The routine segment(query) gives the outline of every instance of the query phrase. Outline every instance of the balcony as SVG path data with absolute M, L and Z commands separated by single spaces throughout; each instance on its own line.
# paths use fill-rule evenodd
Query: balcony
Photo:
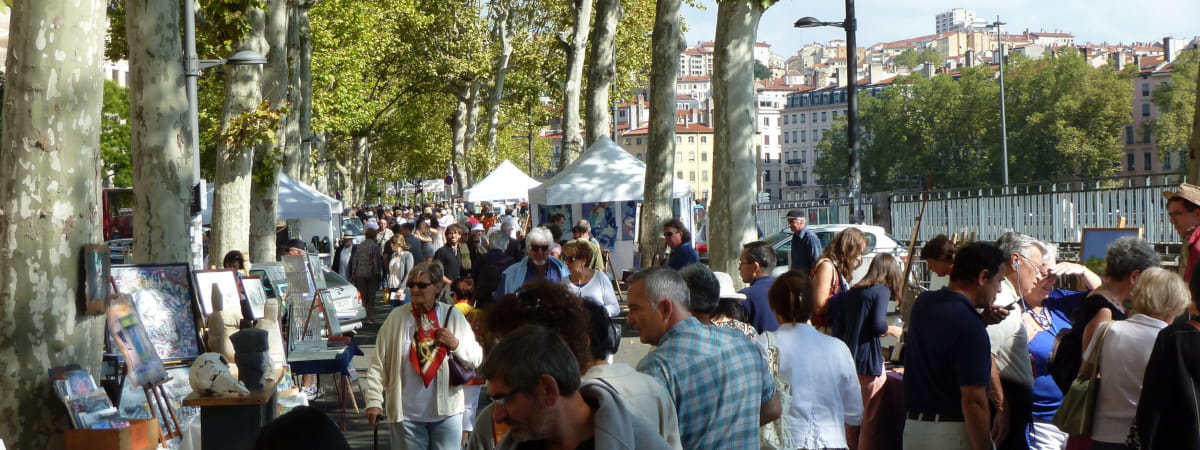
M 796 180 L 791 180 L 786 182 L 786 185 L 792 187 L 803 186 L 803 182 Z
M 786 163 L 790 165 L 799 165 L 804 163 L 804 160 L 800 159 L 788 159 L 787 158 Z

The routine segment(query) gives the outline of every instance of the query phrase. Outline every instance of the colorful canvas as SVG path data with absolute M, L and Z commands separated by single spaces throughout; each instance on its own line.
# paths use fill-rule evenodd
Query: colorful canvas
M 119 265 L 111 267 L 111 274 L 119 293 L 129 294 L 149 338 L 160 359 L 165 362 L 190 361 L 199 356 L 203 351 L 196 320 L 196 302 L 192 287 L 193 280 L 187 264 L 163 264 L 159 265 Z M 108 338 L 110 353 L 119 353 Z
M 616 240 L 618 231 L 617 229 L 615 205 L 611 203 L 586 203 L 582 204 L 584 217 L 590 223 L 592 230 L 592 234 L 599 242 L 601 249 L 612 250 Z
M 637 222 L 638 202 L 630 201 L 624 203 L 622 210 L 621 230 L 622 234 L 622 240 L 629 241 L 637 239 L 636 230 Z
M 113 344 L 125 358 L 128 376 L 135 385 L 147 386 L 162 380 L 166 377 L 165 369 L 141 320 L 128 294 L 122 294 L 113 298 L 108 307 L 107 320 L 108 334 Z M 74 378 L 68 377 L 69 382 Z
M 106 245 L 88 245 L 83 248 L 83 261 L 85 304 L 85 314 L 100 314 L 105 312 L 105 305 L 111 293 L 111 284 L 109 280 L 110 265 L 109 250 Z

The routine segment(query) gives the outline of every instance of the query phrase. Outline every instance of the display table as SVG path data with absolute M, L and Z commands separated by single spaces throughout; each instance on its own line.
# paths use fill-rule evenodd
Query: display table
M 332 374 L 335 378 L 335 384 L 338 396 L 341 430 L 346 431 L 345 405 L 348 396 L 358 411 L 357 403 L 353 396 L 350 380 L 357 376 L 352 364 L 353 356 L 365 354 L 356 345 L 350 344 L 342 348 L 333 349 L 320 347 L 297 348 L 288 354 L 288 363 L 293 375 L 311 375 Z
M 265 382 L 263 388 L 251 391 L 249 395 L 227 394 L 211 396 L 193 392 L 183 399 L 183 405 L 201 408 L 201 449 L 207 450 L 230 449 L 234 450 L 251 449 L 260 430 L 275 418 L 276 406 L 276 387 L 283 374 L 281 370 L 272 378 Z

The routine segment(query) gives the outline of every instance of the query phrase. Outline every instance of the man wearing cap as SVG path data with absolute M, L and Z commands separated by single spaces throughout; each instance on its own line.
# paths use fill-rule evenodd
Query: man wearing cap
M 1182 183 L 1176 192 L 1163 192 L 1163 196 L 1168 200 L 1166 208 L 1171 223 L 1184 241 L 1187 251 L 1187 263 L 1182 275 L 1185 281 L 1190 282 L 1195 263 L 1200 257 L 1200 219 L 1200 187 L 1187 183 Z
M 822 244 L 815 234 L 806 228 L 807 220 L 804 211 L 800 209 L 789 210 L 786 216 L 788 228 L 793 232 L 789 261 L 789 269 L 798 270 L 805 274 L 811 274 L 812 270 L 822 251 Z
M 603 272 L 605 268 L 603 261 L 603 256 L 598 242 L 591 234 L 590 223 L 586 220 L 579 220 L 572 229 L 573 235 L 575 240 L 581 240 L 587 242 L 592 251 L 592 257 L 588 267 Z
M 775 331 L 780 327 L 774 313 L 770 307 L 767 294 L 775 278 L 769 275 L 776 262 L 775 252 L 766 242 L 756 241 L 744 245 L 739 260 L 738 270 L 743 282 L 748 283 L 747 287 L 738 292 L 746 297 L 739 305 L 745 314 L 747 322 L 751 324 L 759 334 L 768 331 Z

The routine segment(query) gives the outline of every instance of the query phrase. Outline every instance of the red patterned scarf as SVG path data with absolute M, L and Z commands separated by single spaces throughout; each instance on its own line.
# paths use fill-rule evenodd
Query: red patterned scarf
M 426 388 L 434 379 L 447 354 L 447 348 L 437 343 L 435 339 L 436 331 L 439 327 L 436 304 L 429 311 L 423 314 L 418 312 L 416 308 L 412 310 L 414 318 L 417 324 L 417 330 L 413 337 L 409 355 L 410 362 L 423 379 Z

